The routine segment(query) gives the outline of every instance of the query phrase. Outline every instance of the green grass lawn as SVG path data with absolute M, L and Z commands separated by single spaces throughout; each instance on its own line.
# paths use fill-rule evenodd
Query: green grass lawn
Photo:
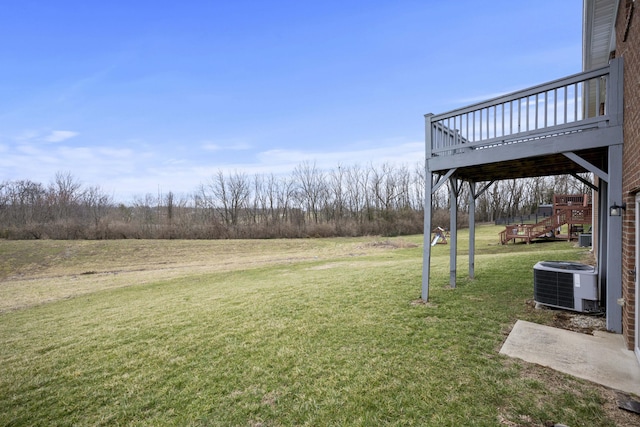
M 501 246 L 497 243 L 500 227 L 484 226 L 478 229 L 475 281 L 466 277 L 466 233 L 460 233 L 460 280 L 457 289 L 448 289 L 448 245 L 437 245 L 432 255 L 433 276 L 429 303 L 420 303 L 422 252 L 422 237 L 297 240 L 174 242 L 169 241 L 67 242 L 0 242 L 0 265 L 5 265 L 0 287 L 13 285 L 12 299 L 20 287 L 30 293 L 29 270 L 17 260 L 9 261 L 9 254 L 24 250 L 38 277 L 33 282 L 42 289 L 50 271 L 58 283 L 93 279 L 119 262 L 120 285 L 88 287 L 78 295 L 16 306 L 0 313 L 0 426 L 40 425 L 313 426 L 425 426 L 544 426 L 553 421 L 571 426 L 615 426 L 605 410 L 602 387 L 497 354 L 516 318 L 550 324 L 553 311 L 531 309 L 533 264 L 542 259 L 581 260 L 586 251 L 566 242 Z M 196 265 L 192 258 L 207 252 L 209 264 L 227 262 L 225 269 L 181 269 L 179 274 L 140 276 L 132 273 L 146 260 L 161 267 L 163 257 L 175 265 Z M 130 245 L 152 245 L 156 250 L 131 250 Z M 72 248 L 73 256 L 55 256 Z M 27 277 L 14 278 L 15 270 Z M 103 266 L 96 261 L 110 257 Z M 117 250 L 129 255 L 119 258 Z

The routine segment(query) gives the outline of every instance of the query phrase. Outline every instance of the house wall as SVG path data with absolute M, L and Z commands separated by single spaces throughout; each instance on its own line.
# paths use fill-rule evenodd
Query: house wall
M 616 23 L 616 57 L 624 57 L 624 120 L 623 183 L 623 196 L 627 206 L 623 219 L 623 228 L 622 257 L 623 261 L 622 282 L 623 290 L 622 294 L 625 301 L 623 308 L 623 334 L 629 349 L 633 349 L 634 343 L 635 317 L 635 286 L 633 274 L 629 273 L 635 268 L 635 199 L 636 193 L 640 192 L 640 1 L 621 0 Z M 632 18 L 628 26 L 628 10 L 633 7 Z

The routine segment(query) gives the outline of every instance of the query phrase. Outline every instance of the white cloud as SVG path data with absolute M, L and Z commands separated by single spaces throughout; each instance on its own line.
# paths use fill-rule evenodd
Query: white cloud
M 202 149 L 206 151 L 218 151 L 222 149 L 222 147 L 217 144 L 211 143 L 203 143 L 201 146 Z
M 119 201 L 130 201 L 135 197 L 150 193 L 155 194 L 159 189 L 165 192 L 171 191 L 175 194 L 190 194 L 221 170 L 226 174 L 240 171 L 249 175 L 264 174 L 286 175 L 291 173 L 297 165 L 305 161 L 315 162 L 318 168 L 325 170 L 356 164 L 365 165 L 370 163 L 377 165 L 387 162 L 412 166 L 424 158 L 424 143 L 397 139 L 374 141 L 361 141 L 344 147 L 340 150 L 324 152 L 319 148 L 311 150 L 303 148 L 266 150 L 261 152 L 249 151 L 237 151 L 218 161 L 202 155 L 195 150 L 194 157 L 175 157 L 170 150 L 152 149 L 142 144 L 130 144 L 126 147 L 53 145 L 38 144 L 40 138 L 6 147 L 0 159 L 0 181 L 7 179 L 29 179 L 43 183 L 50 181 L 58 171 L 68 171 L 85 185 L 98 186 Z M 243 145 L 236 142 L 235 147 L 239 150 Z
M 503 96 L 514 91 L 506 91 L 504 92 L 499 92 L 480 94 L 480 95 L 462 98 L 457 99 L 452 101 L 452 103 L 459 104 L 465 106 L 467 106 L 486 101 Z
M 388 162 L 402 164 L 411 164 L 424 159 L 424 142 L 414 142 L 396 143 L 390 141 L 382 145 L 375 146 L 367 144 L 348 150 L 342 151 L 315 152 L 296 150 L 270 150 L 259 154 L 260 164 L 269 165 L 286 165 L 291 169 L 303 161 L 315 161 L 320 168 L 332 168 L 342 164 L 370 163 L 377 164 Z
M 128 148 L 115 149 L 108 147 L 97 147 L 97 151 L 101 156 L 120 159 L 129 159 L 134 155 L 134 151 Z
M 38 138 L 40 134 L 38 131 L 32 130 L 26 130 L 18 134 L 15 138 L 15 140 L 20 142 L 25 141 L 29 141 Z
M 78 135 L 78 132 L 62 130 L 54 130 L 44 137 L 44 141 L 52 143 L 56 143 L 61 142 L 74 137 Z
M 249 175 L 258 174 L 265 174 L 286 175 L 290 173 L 304 161 L 314 162 L 319 169 L 328 170 L 333 169 L 341 165 L 348 166 L 357 164 L 364 165 L 370 164 L 379 165 L 383 163 L 412 166 L 424 160 L 424 141 L 412 142 L 393 140 L 383 141 L 364 141 L 340 151 L 312 151 L 300 149 L 274 149 L 256 153 L 252 161 L 240 160 L 232 162 L 206 164 L 202 163 L 186 165 L 191 169 L 181 176 L 189 179 L 197 185 L 209 179 L 221 170 L 226 174 L 241 171 Z M 181 179 L 176 179 L 177 184 Z
M 251 145 L 243 141 L 229 141 L 225 143 L 221 144 L 216 143 L 208 141 L 204 141 L 200 146 L 203 150 L 213 152 L 226 150 L 229 151 L 242 151 L 252 149 Z

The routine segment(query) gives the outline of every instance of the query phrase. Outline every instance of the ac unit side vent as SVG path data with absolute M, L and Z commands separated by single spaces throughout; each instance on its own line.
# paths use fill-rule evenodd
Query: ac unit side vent
M 534 299 L 538 302 L 544 304 L 574 309 L 574 285 L 573 274 L 569 273 L 562 273 L 551 271 L 539 270 L 535 270 L 534 291 Z

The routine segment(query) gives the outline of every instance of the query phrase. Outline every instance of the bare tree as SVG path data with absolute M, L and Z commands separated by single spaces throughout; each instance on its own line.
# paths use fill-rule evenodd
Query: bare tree
M 328 210 L 332 211 L 332 215 L 330 215 L 336 223 L 337 228 L 339 229 L 345 214 L 346 203 L 345 198 L 346 193 L 345 190 L 345 184 L 346 176 L 345 169 L 341 164 L 336 169 L 332 169 L 329 174 L 329 191 L 331 195 L 331 205 L 327 206 Z
M 248 178 L 246 174 L 241 172 L 236 172 L 229 176 L 228 185 L 228 192 L 230 199 L 230 207 L 231 223 L 236 226 L 240 221 L 241 215 L 247 208 L 247 202 L 250 196 L 250 187 Z
M 54 179 L 49 186 L 50 203 L 54 213 L 55 220 L 60 220 L 69 219 L 71 215 L 71 210 L 73 206 L 77 204 L 82 195 L 80 191 L 81 187 L 81 183 L 72 176 L 70 172 L 57 172 Z
M 220 212 L 223 222 L 228 225 L 232 223 L 230 197 L 228 193 L 228 186 L 223 171 L 220 169 L 212 180 L 211 187 L 214 200 L 213 204 L 220 207 Z
M 277 186 L 277 205 L 281 212 L 282 220 L 289 223 L 290 219 L 293 200 L 295 196 L 295 191 L 296 185 L 295 181 L 292 177 L 288 177 L 281 180 L 279 186 Z
M 371 183 L 374 197 L 375 197 L 376 208 L 380 211 L 385 219 L 390 219 L 391 215 L 396 211 L 401 204 L 400 202 L 405 196 L 405 191 L 408 191 L 408 179 L 404 179 L 404 172 L 407 168 L 396 168 L 393 164 L 387 163 L 383 163 L 380 170 L 372 167 Z
M 279 223 L 281 219 L 280 211 L 285 207 L 280 204 L 281 200 L 279 200 L 280 185 L 279 181 L 273 173 L 271 173 L 266 182 L 264 192 L 264 199 L 263 208 L 267 214 L 267 224 Z
M 318 169 L 315 162 L 312 164 L 308 160 L 295 167 L 293 175 L 297 181 L 298 187 L 298 197 L 303 206 L 316 224 L 319 222 L 319 211 L 321 204 L 321 200 L 325 197 L 326 187 L 324 180 L 324 175 L 322 171 Z
M 346 191 L 345 197 L 347 205 L 352 217 L 356 219 L 360 223 L 364 221 L 364 213 L 368 206 L 368 198 L 369 176 L 370 170 L 362 168 L 360 165 L 356 164 L 345 169 Z
M 82 203 L 90 215 L 91 221 L 96 228 L 98 228 L 101 220 L 107 215 L 108 211 L 112 206 L 112 200 L 110 196 L 105 194 L 98 186 L 88 188 L 82 192 Z
M 424 162 L 417 162 L 414 167 L 414 171 L 413 175 L 411 195 L 412 205 L 413 209 L 419 211 L 424 211 L 425 190 L 426 186 L 425 175 L 426 175 L 425 166 Z

